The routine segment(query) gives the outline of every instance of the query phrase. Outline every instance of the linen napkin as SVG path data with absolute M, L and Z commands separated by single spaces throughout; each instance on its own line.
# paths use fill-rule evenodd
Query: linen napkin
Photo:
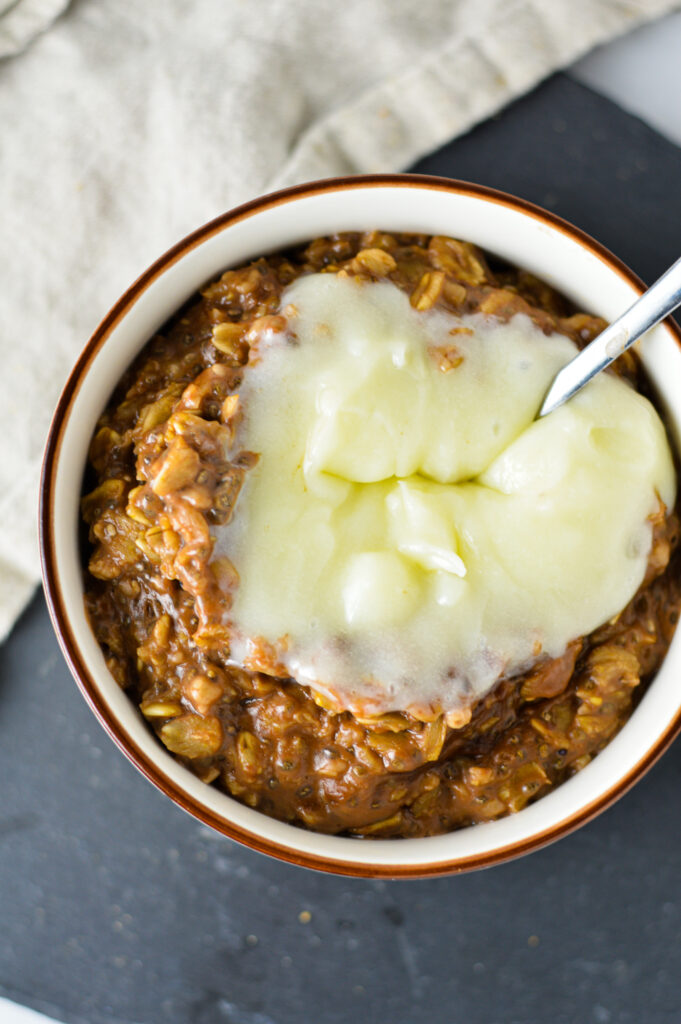
M 188 231 L 239 202 L 279 186 L 340 173 L 398 170 L 466 130 L 597 44 L 677 6 L 672 0 L 397 0 L 204 0 L 0 0 L 0 525 L 0 639 L 6 636 L 39 579 L 36 520 L 39 467 L 50 415 L 69 370 L 92 330 L 125 287 L 159 254 Z

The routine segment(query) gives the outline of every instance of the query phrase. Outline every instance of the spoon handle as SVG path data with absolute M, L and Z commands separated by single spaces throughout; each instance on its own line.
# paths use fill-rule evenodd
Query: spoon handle
M 610 364 L 642 335 L 661 321 L 681 304 L 681 257 L 625 312 L 591 342 L 557 374 L 547 393 L 537 417 L 541 418 L 559 407 L 576 393 L 597 374 Z

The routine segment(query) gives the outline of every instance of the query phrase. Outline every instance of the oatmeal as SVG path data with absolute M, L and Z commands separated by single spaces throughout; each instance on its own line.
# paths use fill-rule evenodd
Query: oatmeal
M 678 611 L 674 472 L 663 426 L 651 403 L 629 385 L 646 386 L 630 353 L 565 408 L 531 424 L 553 373 L 604 326 L 525 272 L 490 263 L 475 247 L 452 238 L 375 233 L 336 235 L 227 273 L 207 287 L 152 340 L 117 389 L 91 443 L 92 488 L 82 502 L 92 544 L 86 592 L 91 622 L 112 671 L 166 747 L 194 773 L 262 812 L 316 830 L 377 837 L 430 835 L 517 811 L 587 764 L 620 728 L 671 641 Z

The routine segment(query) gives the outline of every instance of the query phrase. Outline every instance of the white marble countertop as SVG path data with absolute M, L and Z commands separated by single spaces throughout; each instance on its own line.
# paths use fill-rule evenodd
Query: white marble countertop
M 681 60 L 681 11 L 654 22 L 594 51 L 571 68 L 569 73 L 579 81 L 606 96 L 677 144 L 681 145 Z
M 675 143 L 681 145 L 681 60 L 681 12 L 639 29 L 595 51 L 572 67 L 569 72 L 574 78 L 617 103 L 624 109 L 640 118 Z M 0 998 L 0 1024 L 48 1024 L 51 1018 Z

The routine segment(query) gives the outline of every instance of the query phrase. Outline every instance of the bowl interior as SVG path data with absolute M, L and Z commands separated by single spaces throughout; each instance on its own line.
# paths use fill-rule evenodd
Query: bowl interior
M 681 666 L 681 636 L 675 637 L 663 666 L 629 722 L 598 757 L 571 780 L 514 816 L 442 836 L 421 839 L 368 841 L 319 835 L 270 819 L 198 780 L 163 749 L 110 675 L 85 617 L 78 537 L 79 500 L 88 445 L 97 419 L 120 376 L 151 335 L 205 282 L 250 259 L 331 232 L 370 229 L 447 234 L 469 240 L 543 278 L 566 294 L 578 307 L 612 320 L 640 293 L 632 277 L 578 233 L 508 197 L 449 183 L 406 178 L 380 182 L 351 179 L 270 197 L 206 226 L 157 262 L 117 304 L 91 340 L 62 399 L 48 451 L 43 496 L 49 514 L 43 536 L 48 591 L 62 643 L 81 685 L 109 731 L 142 771 L 184 807 L 213 826 L 256 847 L 297 862 L 347 873 L 398 875 L 445 872 L 490 863 L 541 844 L 579 824 L 632 781 L 642 765 L 651 762 L 669 738 L 681 713 L 681 692 L 675 682 Z M 639 349 L 663 407 L 678 451 L 681 432 L 681 349 L 673 329 L 662 325 L 649 334 Z

